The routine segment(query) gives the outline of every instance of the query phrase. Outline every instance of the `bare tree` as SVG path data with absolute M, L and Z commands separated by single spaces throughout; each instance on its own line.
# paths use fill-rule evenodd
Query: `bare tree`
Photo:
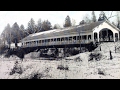
M 1 35 L 4 42 L 4 46 L 6 41 L 8 45 L 9 43 L 9 47 L 10 47 L 11 41 L 11 28 L 9 22 L 6 27 L 4 29 Z
M 75 19 L 72 19 L 72 26 L 75 26 L 76 24 L 76 23 Z
M 120 28 L 120 11 L 116 11 L 116 16 L 117 14 L 116 19 L 117 27 Z
M 92 21 L 90 18 L 89 14 L 86 14 L 83 18 L 84 22 L 87 24 L 91 23 Z
M 112 24 L 116 26 L 116 25 L 113 21 Z
M 113 11 L 100 11 L 99 17 L 98 21 L 102 20 L 106 20 L 110 21 L 111 18 L 116 16 L 117 15 L 112 15 L 113 13 Z

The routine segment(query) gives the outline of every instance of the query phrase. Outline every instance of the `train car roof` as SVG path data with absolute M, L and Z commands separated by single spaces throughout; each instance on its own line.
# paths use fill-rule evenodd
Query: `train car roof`
M 39 32 L 40 33 L 31 34 L 23 39 L 21 40 L 24 41 L 29 41 L 37 39 L 42 39 L 48 37 L 48 39 L 51 37 L 55 37 L 68 35 L 73 34 L 80 34 L 78 33 L 83 34 L 88 33 L 92 33 L 92 30 L 97 26 L 104 22 L 105 21 L 98 21 L 93 23 L 87 24 L 74 26 L 60 29 L 56 29 L 47 31 Z

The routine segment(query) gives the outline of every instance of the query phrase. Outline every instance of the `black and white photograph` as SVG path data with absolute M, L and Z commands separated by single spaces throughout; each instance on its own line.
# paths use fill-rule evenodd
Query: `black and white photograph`
M 0 11 L 0 79 L 120 79 L 120 11 Z

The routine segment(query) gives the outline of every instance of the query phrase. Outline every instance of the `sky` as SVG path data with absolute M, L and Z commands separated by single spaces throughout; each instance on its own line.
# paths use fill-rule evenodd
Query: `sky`
M 22 24 L 23 24 L 26 29 L 27 27 L 28 23 L 32 17 L 37 25 L 37 22 L 40 18 L 43 22 L 45 20 L 49 20 L 51 23 L 53 27 L 55 25 L 53 24 L 58 24 L 62 27 L 66 17 L 68 14 L 70 17 L 72 22 L 72 18 L 73 19 L 76 21 L 76 25 L 78 25 L 81 20 L 82 20 L 85 15 L 89 16 L 90 17 L 92 11 L 0 11 L 0 35 L 4 29 L 7 25 L 9 23 L 12 28 L 12 26 L 16 21 L 19 26 Z M 95 14 L 97 18 L 98 19 L 100 11 L 95 11 Z M 106 14 L 110 16 L 110 11 L 109 13 Z M 114 12 L 113 13 L 114 15 Z

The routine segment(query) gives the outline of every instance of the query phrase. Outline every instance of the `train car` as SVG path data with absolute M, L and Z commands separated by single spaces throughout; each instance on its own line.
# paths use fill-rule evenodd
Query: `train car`
M 85 46 L 88 49 L 92 48 L 91 47 L 91 45 L 95 45 L 97 43 L 106 41 L 110 41 L 114 42 L 119 40 L 120 39 L 119 37 L 120 31 L 116 26 L 112 24 L 108 21 L 98 21 L 93 23 L 80 25 L 65 28 L 61 29 L 58 29 L 50 30 L 33 34 L 30 35 L 21 40 L 22 48 L 40 48 L 38 49 L 45 48 L 63 48 L 68 47 L 66 48 L 76 47 L 80 47 L 80 48 Z

